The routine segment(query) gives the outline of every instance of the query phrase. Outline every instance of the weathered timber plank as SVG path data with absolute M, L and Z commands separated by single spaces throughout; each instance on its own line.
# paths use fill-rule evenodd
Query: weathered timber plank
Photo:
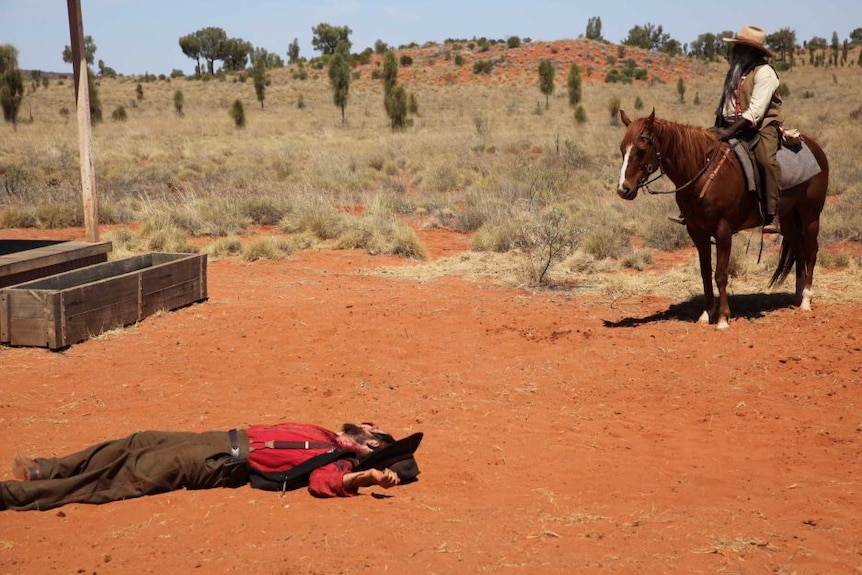
M 55 243 L 36 248 L 6 253 L 0 257 L 0 288 L 63 272 L 74 269 L 107 261 L 107 254 L 112 248 L 111 242 L 103 242 L 92 244 L 73 241 Z

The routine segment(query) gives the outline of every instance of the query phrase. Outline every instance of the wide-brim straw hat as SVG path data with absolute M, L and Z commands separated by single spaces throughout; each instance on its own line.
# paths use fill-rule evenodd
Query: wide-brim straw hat
M 765 46 L 766 36 L 766 32 L 760 27 L 750 25 L 746 25 L 741 28 L 734 38 L 722 38 L 726 42 L 740 44 L 754 48 L 762 52 L 771 59 L 775 55 Z

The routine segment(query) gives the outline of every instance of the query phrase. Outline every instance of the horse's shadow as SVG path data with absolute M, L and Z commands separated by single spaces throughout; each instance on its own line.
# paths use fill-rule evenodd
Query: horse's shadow
M 768 312 L 794 306 L 794 297 L 792 293 L 775 293 L 771 294 L 745 294 L 728 297 L 732 318 L 753 320 L 763 317 Z M 613 328 L 631 328 L 646 324 L 675 320 L 680 321 L 696 321 L 700 316 L 703 310 L 703 296 L 694 296 L 687 301 L 677 304 L 671 304 L 667 310 L 642 317 L 628 317 L 615 321 L 603 320 L 604 327 Z

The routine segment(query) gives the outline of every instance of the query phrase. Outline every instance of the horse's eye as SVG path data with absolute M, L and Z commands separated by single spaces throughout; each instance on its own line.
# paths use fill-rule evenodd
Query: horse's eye
M 643 158 L 645 154 L 645 150 L 643 149 L 638 149 L 635 154 L 638 159 L 642 159 Z

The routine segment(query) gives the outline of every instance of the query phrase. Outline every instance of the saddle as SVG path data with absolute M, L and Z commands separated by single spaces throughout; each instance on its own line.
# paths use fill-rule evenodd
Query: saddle
M 822 169 L 799 131 L 794 129 L 787 130 L 781 128 L 782 141 L 776 156 L 780 168 L 779 189 L 783 190 L 791 188 L 808 180 L 819 173 Z M 744 172 L 748 191 L 758 193 L 758 197 L 762 196 L 761 185 L 753 149 L 759 140 L 759 136 L 750 140 L 730 139 L 728 143 L 734 152 Z

